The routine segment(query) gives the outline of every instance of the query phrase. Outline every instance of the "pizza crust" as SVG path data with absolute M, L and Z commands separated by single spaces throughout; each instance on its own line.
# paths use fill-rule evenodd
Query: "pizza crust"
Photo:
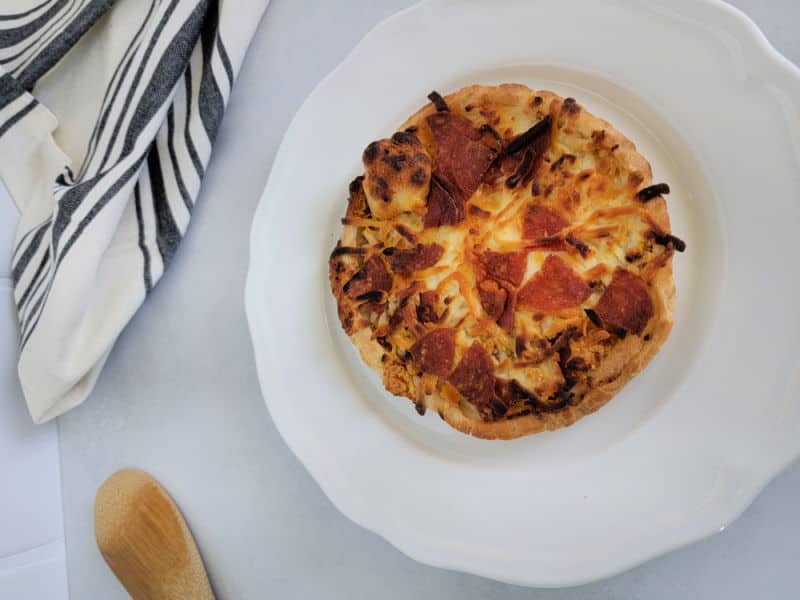
M 535 411 L 519 416 L 487 419 L 446 380 L 417 372 L 408 366 L 409 356 L 403 360 L 387 350 L 375 333 L 380 329 L 381 317 L 360 326 L 354 300 L 345 292 L 347 282 L 362 263 L 360 254 L 339 254 L 331 259 L 330 281 L 343 326 L 366 364 L 382 375 L 385 387 L 393 394 L 409 398 L 422 413 L 426 408 L 435 411 L 450 425 L 461 432 L 487 439 L 509 439 L 568 426 L 603 406 L 632 378 L 644 368 L 665 342 L 672 327 L 675 290 L 671 268 L 672 249 L 654 256 L 638 275 L 645 282 L 652 305 L 652 313 L 641 336 L 630 334 L 616 340 L 590 372 L 592 383 L 580 382 L 585 388 L 579 400 L 554 411 Z M 622 165 L 632 194 L 652 184 L 652 171 L 648 162 L 637 152 L 634 144 L 607 122 L 587 112 L 571 100 L 565 100 L 549 91 L 534 91 L 519 84 L 506 84 L 495 87 L 470 86 L 445 97 L 446 104 L 478 125 L 488 123 L 507 140 L 537 122 L 534 106 L 549 107 L 549 114 L 556 115 L 553 127 L 560 133 L 567 128 L 574 139 L 596 141 L 599 155 L 613 153 L 615 164 Z M 438 159 L 433 135 L 426 119 L 437 111 L 433 105 L 427 104 L 404 123 L 399 130 L 414 132 L 436 165 Z M 654 230 L 669 234 L 670 226 L 665 199 L 659 196 L 636 207 Z M 350 220 L 337 248 L 359 247 L 359 234 L 353 233 L 353 227 L 363 215 L 351 188 L 351 200 L 347 215 Z M 398 230 L 421 231 L 425 208 L 413 207 L 403 214 Z M 467 342 L 459 332 L 455 361 L 463 356 Z M 449 305 L 455 310 L 471 301 L 467 296 Z M 593 326 L 585 320 L 580 326 L 584 332 Z M 468 285 L 477 286 L 477 280 L 468 278 Z M 393 309 L 391 298 L 383 310 Z M 409 309 L 395 305 L 395 312 Z M 443 261 L 450 260 L 446 249 Z M 561 311 L 558 318 L 571 313 Z M 508 126 L 513 116 L 513 127 Z

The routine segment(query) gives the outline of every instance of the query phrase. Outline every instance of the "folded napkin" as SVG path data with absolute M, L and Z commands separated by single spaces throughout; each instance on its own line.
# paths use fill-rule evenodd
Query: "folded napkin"
M 12 261 L 14 296 L 20 327 L 18 372 L 31 416 L 37 422 L 46 421 L 81 403 L 89 394 L 118 335 L 161 277 L 185 233 L 230 92 L 249 42 L 269 0 L 3 0 L 0 10 L 0 174 L 21 212 Z

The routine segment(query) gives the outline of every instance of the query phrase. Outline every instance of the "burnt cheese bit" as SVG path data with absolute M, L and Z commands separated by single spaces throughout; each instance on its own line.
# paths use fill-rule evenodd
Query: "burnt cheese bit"
M 558 389 L 558 391 L 549 398 L 550 403 L 547 408 L 551 411 L 558 411 L 568 406 L 574 400 L 574 394 L 570 390 L 572 386 L 568 380 Z
M 565 368 L 570 371 L 583 372 L 589 371 L 590 367 L 584 358 L 579 356 L 575 356 L 570 358 L 566 361 Z
M 554 172 L 564 163 L 568 161 L 573 164 L 578 158 L 572 154 L 566 153 L 559 157 L 550 167 L 550 171 Z
M 526 177 L 533 165 L 533 154 L 529 148 L 527 148 L 524 153 L 521 161 L 513 175 L 507 179 L 505 185 L 509 188 L 514 188 L 522 180 Z
M 389 194 L 388 182 L 382 177 L 376 175 L 371 182 L 370 193 L 368 195 L 368 199 L 370 196 L 379 198 L 383 203 L 388 203 L 392 200 Z
M 584 242 L 571 233 L 569 233 L 565 238 L 566 243 L 576 248 L 582 257 L 585 258 L 591 253 L 590 247 Z
M 353 179 L 350 183 L 348 188 L 350 194 L 354 194 L 359 193 L 362 189 L 362 184 L 365 176 L 361 175 Z
M 599 328 L 604 328 L 601 321 L 595 310 L 591 309 L 592 308 L 588 308 L 583 310 L 587 316 L 592 323 Z
M 401 171 L 408 162 L 408 157 L 405 153 L 401 153 L 386 157 L 386 162 L 396 171 Z
M 574 98 L 569 97 L 564 100 L 561 110 L 564 113 L 570 115 L 575 115 L 581 112 L 581 107 Z
M 525 350 L 527 346 L 527 341 L 525 337 L 521 335 L 517 335 L 515 339 L 515 352 L 517 356 L 522 355 Z
M 403 224 L 394 224 L 394 230 L 405 239 L 412 243 L 416 243 L 417 239 L 415 234 L 411 231 Z
M 530 407 L 530 411 L 523 411 L 519 413 L 514 413 L 514 417 L 523 416 L 532 412 L 536 414 L 555 412 L 565 407 L 572 398 L 572 394 L 565 393 L 573 387 L 578 380 L 572 377 L 562 384 L 557 392 L 550 397 L 548 401 L 544 401 L 532 391 L 527 389 L 515 379 L 509 381 L 498 380 L 495 386 L 495 396 L 506 406 L 516 406 L 520 404 Z
M 489 124 L 484 124 L 479 127 L 479 131 L 483 132 L 488 133 L 497 141 L 501 143 L 503 142 L 503 140 L 499 133 Z
M 635 195 L 637 199 L 643 202 L 647 202 L 661 195 L 668 195 L 670 192 L 670 188 L 668 184 L 664 183 L 659 183 L 644 188 Z
M 357 301 L 375 303 L 380 301 L 383 297 L 383 292 L 375 290 L 377 291 L 370 291 L 359 295 L 355 298 Z
M 347 203 L 346 217 L 351 218 L 371 218 L 371 213 L 363 187 L 364 176 L 358 176 L 350 182 L 348 189 L 349 193 Z
M 423 168 L 419 168 L 413 172 L 410 178 L 411 182 L 416 185 L 424 185 L 428 179 L 428 175 L 427 171 Z
M 505 148 L 501 154 L 506 155 L 513 154 L 525 148 L 542 136 L 549 133 L 552 123 L 552 119 L 549 115 L 535 124 L 530 128 L 512 140 Z
M 362 247 L 353 247 L 338 245 L 332 252 L 330 256 L 331 259 L 347 254 L 366 254 L 366 248 Z
M 629 263 L 633 263 L 641 259 L 643 255 L 640 251 L 636 250 L 628 250 L 625 255 L 625 260 Z
M 506 414 L 505 417 L 506 420 L 510 420 L 529 415 L 533 413 L 533 410 L 530 408 L 526 408 L 521 410 L 517 411 L 512 414 Z
M 365 164 L 369 164 L 373 162 L 377 157 L 379 153 L 380 149 L 379 143 L 376 141 L 369 144 L 365 149 L 362 155 L 362 159 Z
M 672 248 L 678 252 L 684 252 L 686 249 L 686 243 L 679 238 L 671 234 L 664 234 L 657 232 L 652 232 L 653 239 L 657 244 L 662 245 L 668 248 Z
M 438 112 L 445 112 L 450 110 L 449 107 L 444 99 L 438 92 L 434 90 L 429 93 L 427 97 L 431 101 Z
M 391 139 L 395 142 L 399 144 L 406 144 L 419 146 L 421 143 L 415 134 L 416 128 L 410 131 L 410 128 L 405 130 L 394 133 Z

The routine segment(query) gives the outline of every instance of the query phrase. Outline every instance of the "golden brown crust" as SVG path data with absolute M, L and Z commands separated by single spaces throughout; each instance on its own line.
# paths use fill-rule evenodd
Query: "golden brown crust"
M 467 201 L 463 222 L 439 227 L 425 227 L 425 207 L 415 200 L 400 210 L 391 209 L 374 215 L 360 179 L 353 183 L 342 237 L 330 260 L 330 279 L 342 324 L 367 365 L 383 375 L 384 385 L 392 393 L 410 398 L 421 412 L 431 408 L 457 430 L 486 439 L 508 439 L 567 426 L 604 405 L 651 360 L 668 337 L 673 318 L 674 287 L 671 265 L 673 247 L 662 239 L 671 232 L 665 199 L 659 195 L 638 202 L 636 192 L 652 185 L 652 169 L 630 141 L 607 122 L 585 111 L 575 101 L 513 83 L 493 87 L 471 86 L 444 97 L 451 112 L 469 120 L 476 128 L 489 126 L 505 145 L 537 122 L 552 118 L 549 150 L 533 170 L 534 176 L 510 191 L 500 154 L 479 188 Z M 509 304 L 523 284 L 490 274 L 483 261 L 487 252 L 526 253 L 526 283 L 548 254 L 562 255 L 591 287 L 591 296 L 580 306 L 541 311 Z M 610 285 L 615 268 L 633 273 L 649 297 L 644 326 L 634 322 L 629 332 L 585 316 L 581 309 L 594 307 Z M 521 382 L 533 400 L 485 395 L 444 373 L 452 370 L 476 341 L 491 351 L 497 383 Z M 563 214 L 570 225 L 556 240 L 529 242 L 517 239 L 524 208 L 532 203 Z M 417 160 L 427 168 L 424 187 L 434 193 L 427 157 L 432 159 L 435 180 L 439 149 L 428 119 L 437 109 L 428 103 L 400 126 L 420 142 Z M 438 328 L 452 328 L 454 333 L 437 337 L 455 340 L 455 354 L 433 362 L 438 375 L 422 372 L 413 350 L 419 339 Z M 372 152 L 388 150 L 394 156 L 418 149 L 415 141 L 402 136 L 399 144 L 384 140 L 370 145 Z M 423 265 L 417 273 L 397 272 L 397 251 Z M 621 324 L 632 317 L 623 297 L 623 306 L 612 305 Z M 396 169 L 399 180 L 409 179 L 405 170 Z M 510 234 L 497 233 L 515 222 Z M 399 197 L 408 198 L 407 190 L 399 189 Z M 392 282 L 386 284 L 384 268 Z M 424 259 L 435 256 L 435 265 Z M 516 169 L 523 169 L 517 155 Z M 368 178 L 371 165 L 365 160 Z

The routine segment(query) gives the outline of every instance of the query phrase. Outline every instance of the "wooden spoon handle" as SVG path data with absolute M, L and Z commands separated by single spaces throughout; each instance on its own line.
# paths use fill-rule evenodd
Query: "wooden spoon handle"
M 115 472 L 102 484 L 95 497 L 94 520 L 96 541 L 102 555 L 114 573 L 134 600 L 214 600 L 214 596 L 201 558 L 191 533 L 176 505 L 160 485 L 148 474 L 140 470 L 129 469 Z

